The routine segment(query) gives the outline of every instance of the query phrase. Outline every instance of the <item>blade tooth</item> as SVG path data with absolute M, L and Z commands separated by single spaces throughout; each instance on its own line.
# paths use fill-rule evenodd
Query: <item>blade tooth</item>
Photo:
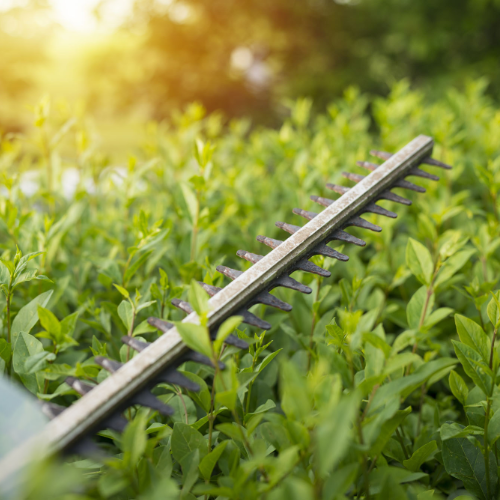
M 304 258 L 295 263 L 295 269 L 316 274 L 325 277 L 330 277 L 332 273 L 316 265 L 308 260 Z
M 271 329 L 272 325 L 265 321 L 260 318 L 247 310 L 241 309 L 235 314 L 243 317 L 243 322 L 252 326 L 265 330 Z
M 85 383 L 74 377 L 67 377 L 65 381 L 68 385 L 82 396 L 90 392 L 94 387 L 92 385 Z
M 309 287 L 304 285 L 292 278 L 288 276 L 282 276 L 278 278 L 274 281 L 275 286 L 280 286 L 294 290 L 299 291 L 306 294 L 310 294 L 313 290 Z
M 119 414 L 113 414 L 101 422 L 100 427 L 102 429 L 108 428 L 117 432 L 122 433 L 124 432 L 128 424 L 128 420 Z
M 289 234 L 293 234 L 299 230 L 301 229 L 301 227 L 282 222 L 276 222 L 275 225 L 281 229 L 282 229 L 289 233 Z
M 251 253 L 244 250 L 238 250 L 236 253 L 237 256 L 246 260 L 254 264 L 259 261 L 263 258 L 263 256 Z
M 398 187 L 411 190 L 417 192 L 421 193 L 425 193 L 426 189 L 411 182 L 404 180 L 399 180 L 394 183 L 394 187 Z
M 55 418 L 62 413 L 67 408 L 53 403 L 41 401 L 38 401 L 38 403 L 42 412 L 45 416 L 51 420 Z
M 379 199 L 383 199 L 409 206 L 413 203 L 409 200 L 389 191 L 384 191 L 379 195 Z
M 147 390 L 143 390 L 133 396 L 130 400 L 130 404 L 133 405 L 135 404 L 150 408 L 156 411 L 165 416 L 172 416 L 175 412 L 173 408 L 165 404 L 157 398 L 150 392 Z
M 371 230 L 377 232 L 381 232 L 382 228 L 365 220 L 360 217 L 355 217 L 351 219 L 350 219 L 348 223 L 349 225 Z
M 152 384 L 155 385 L 161 383 L 165 383 L 177 385 L 185 388 L 190 391 L 194 392 L 198 392 L 200 390 L 200 386 L 196 383 L 192 381 L 181 373 L 174 369 L 170 368 L 164 372 L 160 374 L 154 378 Z
M 198 281 L 198 283 L 210 296 L 211 297 L 217 294 L 222 288 L 207 284 L 203 282 Z
M 350 188 L 343 186 L 338 185 L 329 183 L 326 184 L 327 189 L 331 190 L 338 193 L 342 195 L 346 193 L 350 190 Z
M 393 156 L 391 153 L 375 150 L 370 150 L 370 154 L 373 156 L 377 157 L 384 160 L 387 160 Z
M 229 268 L 225 266 L 220 265 L 215 269 L 219 272 L 232 280 L 236 279 L 237 278 L 243 274 L 243 271 L 236 270 Z
M 372 171 L 376 170 L 379 166 L 378 164 L 366 161 L 357 161 L 356 164 L 361 167 L 366 169 Z
M 361 181 L 367 177 L 361 175 L 343 171 L 342 173 L 341 171 L 342 176 L 352 181 L 357 183 Z
M 147 320 L 150 325 L 165 333 L 167 332 L 175 326 L 171 323 L 166 321 L 155 317 L 149 317 Z
M 267 292 L 260 292 L 255 299 L 256 302 L 273 307 L 283 310 L 288 312 L 292 310 L 292 306 L 289 304 L 279 299 L 273 295 Z
M 453 169 L 452 168 L 452 166 L 446 164 L 438 160 L 436 160 L 430 157 L 428 157 L 421 161 L 421 163 L 422 163 L 438 167 L 449 170 Z
M 123 365 L 122 363 L 113 360 L 100 356 L 96 356 L 94 359 L 96 363 L 108 371 L 108 372 L 113 373 L 119 370 Z
M 430 157 L 427 157 L 420 161 L 422 163 L 450 170 L 452 167 L 438 160 L 436 160 Z M 393 156 L 391 153 L 384 152 L 375 150 L 370 151 L 370 155 L 371 154 L 382 159 L 386 160 Z
M 435 181 L 439 181 L 439 177 L 433 174 L 431 174 L 417 167 L 414 167 L 409 170 L 407 175 L 410 176 L 415 176 Z
M 337 230 L 329 237 L 333 240 L 338 240 L 343 241 L 357 245 L 362 247 L 366 246 L 366 242 L 365 241 L 354 236 L 342 230 Z
M 214 365 L 212 361 L 208 357 L 201 354 L 195 351 L 189 351 L 185 356 L 186 361 L 190 361 L 205 365 L 210 367 L 214 367 Z M 226 366 L 223 362 L 219 361 L 219 368 L 224 370 Z
M 106 456 L 104 452 L 100 449 L 98 445 L 91 440 L 91 439 L 87 437 L 80 440 L 72 445 L 68 448 L 63 451 L 64 456 L 73 455 L 78 455 L 86 457 L 102 459 L 105 458 L 111 458 Z
M 132 337 L 126 336 L 122 336 L 121 341 L 133 349 L 138 352 L 140 352 L 147 348 L 147 347 L 152 344 L 148 342 L 144 342 Z
M 180 300 L 181 299 L 172 299 L 171 302 L 173 306 L 181 310 L 187 314 L 191 314 L 193 312 L 193 308 L 192 307 L 188 302 Z
M 283 242 L 282 240 L 278 240 L 264 236 L 258 235 L 256 240 L 262 243 L 273 249 L 277 247 Z
M 348 261 L 349 257 L 331 248 L 324 243 L 320 243 L 314 247 L 312 251 L 314 254 L 321 255 L 329 257 L 334 258 L 341 261 Z
M 298 208 L 294 208 L 293 211 L 294 214 L 301 216 L 309 220 L 311 220 L 317 216 L 318 214 L 314 212 L 310 211 L 308 211 Z
M 234 346 L 241 349 L 246 349 L 249 347 L 248 343 L 233 334 L 230 334 L 225 340 L 226 344 Z M 243 315 L 238 312 L 237 315 Z
M 384 216 L 392 218 L 397 218 L 397 214 L 384 208 L 379 206 L 374 203 L 370 203 L 363 209 L 367 212 L 373 213 Z
M 310 199 L 323 206 L 327 207 L 333 203 L 334 203 L 335 200 L 333 200 L 326 198 L 312 195 L 311 197 L 310 195 Z

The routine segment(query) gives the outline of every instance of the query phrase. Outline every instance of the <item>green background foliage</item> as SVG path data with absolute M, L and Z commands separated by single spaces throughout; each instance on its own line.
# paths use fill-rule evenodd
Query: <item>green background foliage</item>
M 170 122 L 150 124 L 145 142 L 125 163 L 116 163 L 100 152 L 80 115 L 70 116 L 44 99 L 35 109 L 35 132 L 28 137 L 4 136 L 1 145 L 0 249 L 1 310 L 0 369 L 35 398 L 67 406 L 80 397 L 64 381 L 70 375 L 95 384 L 109 376 L 93 359 L 100 354 L 125 363 L 135 353 L 119 342 L 123 334 L 152 342 L 160 335 L 144 321 L 151 315 L 177 322 L 184 316 L 169 303 L 173 297 L 191 301 L 202 317 L 201 327 L 181 333 L 198 349 L 227 363 L 223 372 L 189 362 L 180 367 L 184 375 L 201 386 L 197 394 L 167 383 L 156 387 L 155 394 L 175 409 L 172 419 L 138 406 L 123 414 L 131 421 L 123 435 L 104 429 L 96 437 L 108 456 L 102 460 L 71 456 L 62 463 L 44 462 L 33 471 L 18 498 L 125 499 L 229 498 L 233 499 L 442 498 L 472 495 L 479 499 L 495 498 L 498 492 L 498 438 L 500 434 L 500 401 L 497 383 L 498 275 L 500 270 L 499 193 L 500 183 L 500 112 L 485 94 L 485 82 L 478 79 L 461 92 L 451 89 L 442 100 L 434 101 L 402 81 L 394 85 L 388 97 L 371 99 L 352 86 L 317 117 L 311 114 L 312 101 L 303 98 L 290 104 L 289 115 L 278 128 L 250 127 L 249 120 L 224 121 L 192 104 Z M 298 225 L 305 222 L 291 212 L 294 207 L 319 211 L 308 196 L 336 197 L 324 188 L 327 182 L 347 185 L 341 170 L 362 173 L 355 160 L 368 160 L 371 147 L 394 152 L 420 133 L 435 137 L 434 157 L 455 166 L 451 171 L 422 167 L 442 177 L 439 182 L 417 180 L 428 189 L 426 195 L 397 191 L 414 200 L 411 207 L 380 203 L 399 214 L 396 220 L 368 214 L 367 219 L 384 227 L 380 234 L 351 228 L 349 232 L 368 241 L 366 247 L 336 246 L 351 257 L 347 264 L 316 257 L 315 262 L 333 272 L 329 280 L 298 272 L 293 276 L 313 289 L 309 296 L 281 288 L 274 293 L 294 306 L 291 314 L 255 305 L 253 311 L 274 325 L 266 334 L 234 322 L 226 325 L 219 340 L 232 332 L 252 343 L 248 352 L 209 343 L 204 326 L 207 304 L 192 279 L 222 287 L 228 280 L 214 270 L 219 263 L 244 271 L 250 265 L 234 255 L 239 248 L 256 253 L 268 252 L 255 239 L 258 234 L 284 240 L 286 235 L 273 224 L 280 220 Z

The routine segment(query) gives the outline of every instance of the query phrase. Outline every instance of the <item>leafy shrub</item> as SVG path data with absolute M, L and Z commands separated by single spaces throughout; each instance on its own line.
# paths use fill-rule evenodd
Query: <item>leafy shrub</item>
M 176 410 L 171 420 L 140 407 L 125 412 L 131 423 L 123 435 L 103 430 L 98 438 L 109 457 L 102 462 L 73 456 L 62 465 L 42 463 L 27 483 L 22 498 L 87 498 L 232 498 L 236 499 L 441 498 L 471 495 L 481 499 L 495 498 L 499 491 L 497 439 L 500 435 L 500 393 L 497 386 L 499 359 L 496 343 L 500 307 L 497 283 L 500 266 L 499 205 L 497 195 L 500 185 L 500 113 L 483 94 L 483 82 L 471 83 L 464 93 L 451 90 L 446 100 L 432 103 L 401 81 L 388 98 L 371 101 L 352 88 L 322 116 L 309 117 L 310 101 L 298 100 L 280 129 L 251 129 L 245 120 L 223 124 L 219 115 L 206 116 L 197 104 L 173 118 L 172 124 L 150 124 L 144 146 L 123 165 L 117 165 L 98 152 L 84 118 L 50 115 L 48 100 L 37 107 L 36 133 L 31 139 L 3 136 L 1 162 L 4 195 L 0 203 L 2 248 L 3 336 L 0 342 L 1 368 L 40 399 L 68 406 L 78 396 L 64 381 L 67 375 L 98 383 L 108 376 L 93 360 L 99 354 L 124 362 L 135 354 L 119 342 L 122 334 L 152 341 L 160 335 L 145 322 L 152 315 L 179 322 L 183 315 L 169 304 L 172 298 L 189 298 L 203 316 L 207 301 L 193 280 L 223 287 L 226 279 L 214 271 L 218 263 L 245 270 L 249 264 L 234 258 L 238 248 L 262 254 L 256 235 L 285 239 L 273 223 L 279 220 L 300 224 L 291 211 L 294 206 L 311 209 L 310 194 L 328 196 L 325 182 L 341 182 L 340 170 L 358 171 L 354 161 L 367 158 L 370 147 L 394 151 L 422 132 L 436 138 L 434 157 L 455 166 L 436 183 L 422 181 L 429 192 L 415 197 L 412 207 L 392 207 L 400 217 L 378 221 L 385 229 L 379 234 L 352 232 L 368 241 L 366 248 L 345 248 L 351 259 L 346 265 L 317 257 L 317 262 L 333 271 L 331 280 L 299 273 L 297 278 L 314 289 L 310 296 L 279 289 L 276 294 L 294 306 L 291 314 L 255 306 L 274 326 L 269 332 L 253 331 L 232 320 L 224 328 L 252 342 L 248 353 L 203 341 L 204 326 L 180 332 L 195 347 L 227 362 L 224 372 L 186 362 L 182 372 L 202 387 L 198 394 L 165 384 L 154 389 L 157 396 Z

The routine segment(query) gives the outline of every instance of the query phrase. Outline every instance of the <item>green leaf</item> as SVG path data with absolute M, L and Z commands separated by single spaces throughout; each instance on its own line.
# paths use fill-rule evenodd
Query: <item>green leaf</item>
M 425 320 L 423 326 L 426 328 L 430 328 L 436 324 L 440 322 L 454 312 L 452 308 L 443 307 L 445 308 L 440 308 L 428 315 Z
M 123 284 L 126 286 L 138 270 L 147 260 L 151 254 L 153 250 L 149 250 L 141 255 L 135 261 L 126 271 L 123 278 Z M 121 290 L 119 291 L 123 294 Z
M 334 469 L 336 465 L 343 457 L 350 447 L 352 433 L 353 431 L 355 416 L 358 410 L 360 403 L 359 395 L 354 392 L 346 396 L 343 396 L 338 404 L 323 422 L 318 425 L 315 432 L 318 466 L 319 475 L 325 476 Z M 335 442 L 335 446 L 331 445 Z
M 446 471 L 452 476 L 462 481 L 467 491 L 475 495 L 480 499 L 488 499 L 484 456 L 479 447 L 474 445 L 471 441 L 466 438 L 453 438 L 443 441 L 442 450 L 442 457 Z M 497 469 L 494 455 L 490 452 L 489 460 L 490 464 L 490 487 L 492 493 L 496 492 L 498 481 Z
M 130 296 L 129 292 L 123 287 L 119 285 L 115 284 L 114 285 L 115 287 L 122 295 L 123 296 L 128 299 Z
M 427 296 L 427 286 L 422 286 L 412 297 L 409 302 L 407 306 L 407 317 L 408 323 L 411 329 L 418 329 L 425 305 Z M 427 313 L 429 313 L 432 307 L 432 304 L 431 307 L 427 307 Z
M 53 289 L 48 291 L 43 293 L 38 296 L 21 309 L 13 320 L 11 328 L 12 340 L 12 345 L 15 346 L 19 332 L 29 333 L 38 320 L 38 306 L 46 307 L 53 293 Z
M 432 441 L 427 443 L 415 451 L 412 455 L 410 459 L 404 460 L 403 465 L 408 469 L 416 473 L 420 468 L 422 464 L 430 458 L 438 451 L 438 447 L 436 441 Z
M 450 388 L 453 394 L 462 405 L 465 406 L 467 399 L 469 393 L 468 388 L 462 377 L 453 370 L 452 370 L 450 374 L 449 379 Z
M 495 294 L 492 292 L 493 299 L 489 303 L 487 307 L 487 314 L 490 321 L 495 329 L 498 329 L 500 326 L 500 291 L 497 291 Z
M 175 324 L 178 332 L 187 346 L 194 350 L 211 358 L 212 358 L 211 342 L 209 338 L 207 329 L 205 327 L 191 323 L 176 322 Z
M 120 304 L 117 309 L 118 314 L 124 325 L 128 333 L 131 329 L 134 319 L 134 314 L 132 306 L 128 300 L 123 300 Z
M 146 421 L 144 414 L 138 414 L 132 422 L 128 424 L 124 432 L 122 440 L 123 458 L 124 465 L 129 469 L 134 468 L 146 450 L 147 436 L 145 431 Z
M 217 354 L 219 352 L 225 339 L 240 325 L 243 320 L 243 316 L 233 316 L 228 319 L 222 323 L 218 330 L 216 339 L 214 342 L 214 349 Z
M 196 224 L 198 219 L 199 205 L 197 198 L 195 193 L 189 185 L 185 183 L 181 183 L 180 185 L 185 202 L 188 209 L 188 213 L 189 213 L 192 224 Z
M 209 297 L 206 291 L 194 280 L 192 280 L 189 290 L 188 296 L 188 300 L 195 312 L 200 316 L 203 314 L 208 312 L 209 308 L 208 303 Z
M 464 250 L 457 253 L 447 260 L 440 270 L 436 278 L 434 285 L 436 287 L 447 282 L 453 275 L 465 265 L 476 252 L 476 249 L 470 250 Z
M 486 395 L 490 395 L 491 393 L 493 375 L 488 366 L 476 351 L 463 343 L 452 340 L 455 352 L 463 367 L 465 372 L 483 392 Z
M 261 373 L 264 369 L 282 350 L 282 347 L 266 356 L 260 364 L 256 367 L 256 372 Z
M 409 238 L 406 249 L 406 262 L 408 267 L 418 280 L 423 284 L 429 286 L 431 282 L 434 267 L 431 255 L 429 251 L 425 246 L 413 239 Z
M 474 349 L 481 357 L 485 363 L 489 363 L 490 351 L 489 339 L 481 327 L 474 321 L 462 315 L 456 314 L 455 317 L 457 332 L 462 343 Z
M 0 260 L 0 284 L 8 285 L 8 284 L 10 280 L 10 273 L 8 267 Z
M 229 441 L 224 441 L 215 448 L 202 459 L 199 465 L 199 469 L 203 477 L 207 480 L 209 480 L 212 474 L 214 468 L 225 449 Z
M 54 361 L 56 358 L 56 354 L 44 351 L 33 355 L 27 358 L 25 362 L 25 373 L 29 375 L 29 374 L 33 374 L 43 369 L 47 366 L 49 361 Z
M 53 313 L 47 309 L 46 309 L 38 305 L 38 315 L 42 326 L 45 330 L 53 335 L 57 342 L 59 342 L 61 338 L 61 325 L 59 321 Z
M 9 362 L 12 352 L 12 348 L 10 343 L 8 343 L 6 339 L 0 339 L 0 359 L 2 359 L 7 363 Z
M 232 423 L 225 423 L 217 425 L 216 428 L 218 430 L 229 437 L 235 441 L 244 443 L 244 435 L 246 438 L 246 433 L 244 427 L 239 426 L 234 422 Z
M 384 422 L 380 428 L 380 432 L 370 448 L 370 454 L 373 456 L 377 456 L 381 454 L 387 443 L 394 433 L 399 426 L 403 423 L 406 418 L 411 412 L 412 409 L 410 405 L 404 410 L 400 410 L 396 412 L 394 416 Z
M 322 497 L 326 500 L 341 498 L 344 498 L 345 494 L 354 482 L 359 468 L 358 463 L 351 463 L 335 471 L 330 475 L 325 484 Z
M 500 410 L 497 410 L 492 417 L 489 422 L 488 427 L 488 438 L 491 446 L 500 438 Z
M 34 394 L 38 392 L 43 392 L 44 377 L 39 374 L 27 374 L 25 364 L 27 359 L 31 356 L 44 352 L 43 346 L 41 342 L 33 336 L 27 333 L 21 332 L 17 337 L 16 343 L 14 347 L 13 360 L 13 369 L 20 377 L 27 389 Z
M 174 424 L 171 440 L 172 453 L 175 459 L 180 463 L 186 455 L 195 450 L 198 449 L 202 460 L 208 453 L 208 448 L 207 443 L 202 434 L 188 425 L 183 423 L 178 422 Z

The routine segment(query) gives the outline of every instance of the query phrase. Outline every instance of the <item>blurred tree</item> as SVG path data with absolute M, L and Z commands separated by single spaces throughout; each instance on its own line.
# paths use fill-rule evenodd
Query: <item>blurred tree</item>
M 21 3 L 17 2 L 6 2 L 0 11 L 0 129 L 15 130 L 21 127 L 22 120 L 15 117 L 19 110 L 12 109 L 11 103 L 16 100 L 22 99 L 35 83 L 39 66 L 45 61 L 46 55 L 45 51 L 53 23 L 52 13 L 47 0 L 29 0 Z M 14 105 L 18 108 L 18 102 Z
M 222 109 L 230 116 L 248 114 L 260 121 L 269 122 L 276 118 L 281 100 L 302 95 L 313 96 L 316 106 L 322 107 L 349 85 L 355 84 L 367 91 L 385 95 L 392 81 L 407 77 L 419 85 L 441 88 L 462 82 L 466 77 L 486 76 L 492 83 L 493 92 L 500 90 L 500 29 L 500 0 L 457 0 L 451 1 L 415 0 L 249 0 L 242 2 L 230 0 L 137 0 L 133 13 L 122 30 L 123 38 L 138 40 L 135 49 L 131 50 L 130 42 L 101 47 L 89 61 L 88 70 L 94 86 L 99 74 L 121 105 L 150 105 L 151 114 L 156 118 L 164 117 L 170 109 L 195 100 L 201 101 L 209 110 Z M 110 98 L 109 94 L 94 90 L 92 100 L 96 104 Z

